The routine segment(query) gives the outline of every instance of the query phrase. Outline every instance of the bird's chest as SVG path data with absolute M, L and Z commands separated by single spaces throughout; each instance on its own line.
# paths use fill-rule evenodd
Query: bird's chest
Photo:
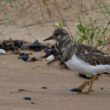
M 65 62 L 66 66 L 72 70 L 74 70 L 80 73 L 89 73 L 90 72 L 88 68 L 90 65 L 89 64 L 85 62 L 80 59 L 74 54 L 69 60 Z

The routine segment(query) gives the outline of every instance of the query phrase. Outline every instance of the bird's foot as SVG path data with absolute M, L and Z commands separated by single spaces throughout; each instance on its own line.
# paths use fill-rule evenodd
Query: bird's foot
M 75 92 L 79 94 L 91 94 L 91 92 L 94 92 L 92 89 L 87 91 L 84 91 L 79 88 L 74 88 L 69 90 L 71 91 L 69 92 Z
M 93 92 L 94 92 L 92 89 L 84 92 L 82 92 L 82 94 L 86 94 L 87 95 L 92 93 Z

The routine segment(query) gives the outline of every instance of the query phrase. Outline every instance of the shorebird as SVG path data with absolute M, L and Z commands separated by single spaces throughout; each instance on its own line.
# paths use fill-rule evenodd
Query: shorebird
M 44 41 L 50 40 L 54 40 L 57 41 L 57 47 L 61 56 L 61 61 L 69 68 L 74 71 L 88 75 L 92 76 L 92 78 L 86 81 L 77 88 L 75 89 L 71 89 L 71 91 L 77 90 L 75 91 L 88 94 L 92 89 L 92 88 L 94 81 L 98 80 L 98 74 L 101 74 L 105 72 L 110 73 L 110 56 L 98 50 L 91 47 L 87 46 L 83 44 L 80 44 L 71 40 L 69 33 L 66 30 L 62 29 L 56 29 L 51 36 L 45 39 Z M 87 86 L 89 86 L 88 90 L 86 91 L 84 91 L 84 88 Z

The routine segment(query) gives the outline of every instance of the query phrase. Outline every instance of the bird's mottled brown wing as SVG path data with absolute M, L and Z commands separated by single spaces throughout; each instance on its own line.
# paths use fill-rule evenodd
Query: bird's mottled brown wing
M 85 45 L 81 45 L 80 43 L 80 45 L 78 44 L 77 43 L 75 47 L 74 45 L 75 53 L 79 58 L 92 65 L 105 64 L 110 64 L 110 56 L 109 56 L 102 52 L 98 50 Z

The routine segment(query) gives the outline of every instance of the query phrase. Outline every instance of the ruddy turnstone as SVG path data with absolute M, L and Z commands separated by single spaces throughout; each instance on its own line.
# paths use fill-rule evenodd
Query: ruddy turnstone
M 98 79 L 97 73 L 98 74 L 100 74 L 106 72 L 110 73 L 110 56 L 109 56 L 102 52 L 98 50 L 88 46 L 81 44 L 72 41 L 67 31 L 63 29 L 56 29 L 51 36 L 45 39 L 44 41 L 49 40 L 56 40 L 57 42 L 57 47 L 61 56 L 61 61 L 64 62 L 65 65 L 72 70 L 74 70 L 80 73 L 86 74 L 91 76 L 91 75 L 93 76 L 90 80 L 86 81 L 80 86 L 76 89 L 72 89 L 71 91 L 75 90 L 79 91 L 83 93 L 88 93 L 91 91 L 92 87 L 94 81 Z M 86 92 L 83 91 L 83 90 L 88 84 L 89 88 Z

